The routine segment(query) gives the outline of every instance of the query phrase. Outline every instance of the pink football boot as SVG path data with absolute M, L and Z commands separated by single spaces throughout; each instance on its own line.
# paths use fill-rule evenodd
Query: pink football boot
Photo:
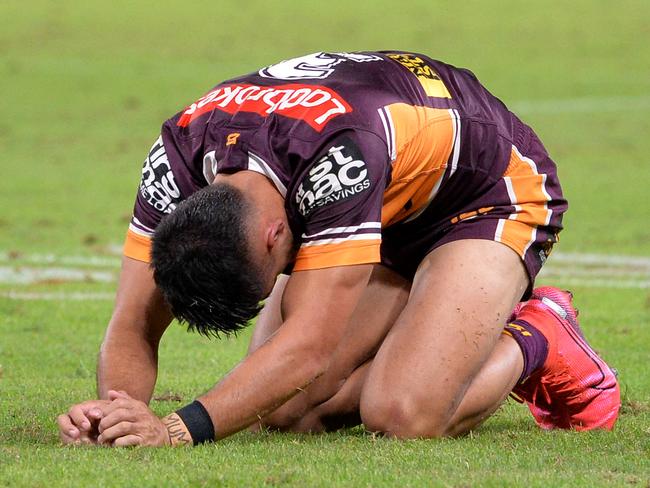
M 525 401 L 539 426 L 544 429 L 574 429 L 579 431 L 597 429 L 612 429 L 617 419 L 620 406 L 620 390 L 615 373 L 589 345 L 579 327 L 577 319 L 578 311 L 572 306 L 572 293 L 551 287 L 541 287 L 533 290 L 531 299 L 523 304 L 517 312 L 516 319 L 528 322 L 540 331 L 548 340 L 548 356 L 542 367 L 514 388 L 513 393 Z

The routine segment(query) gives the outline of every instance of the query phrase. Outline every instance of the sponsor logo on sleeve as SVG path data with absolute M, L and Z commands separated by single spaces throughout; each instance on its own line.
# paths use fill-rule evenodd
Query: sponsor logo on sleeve
M 299 208 L 300 213 L 304 216 L 308 215 L 315 209 L 348 199 L 370 188 L 371 184 L 368 174 L 367 166 L 359 149 L 351 140 L 345 140 L 338 144 L 330 147 L 326 154 L 316 161 L 298 188 L 295 197 L 295 201 Z
M 176 208 L 177 204 L 181 201 L 180 195 L 180 191 L 175 181 L 174 176 L 165 149 L 161 136 L 159 136 L 150 151 L 144 162 L 142 173 L 142 179 L 140 184 L 139 191 L 143 198 L 153 207 L 157 210 L 164 213 L 169 213 Z
M 185 127 L 202 114 L 215 110 L 219 110 L 231 114 L 241 111 L 253 113 L 266 117 L 274 113 L 294 119 L 302 120 L 320 133 L 327 123 L 337 116 L 352 112 L 352 108 L 337 92 L 324 86 L 291 84 L 268 87 L 246 84 L 233 84 L 221 86 L 211 91 L 187 108 L 177 122 L 177 126 Z
M 348 53 L 344 52 L 334 53 L 318 52 L 300 57 L 282 61 L 259 70 L 259 75 L 263 77 L 285 80 L 324 79 L 334 73 L 336 66 L 346 61 L 351 61 L 359 63 L 371 61 L 382 61 L 381 57 L 374 55 L 359 53 Z
M 410 54 L 391 54 L 387 56 L 406 68 L 415 75 L 429 97 L 446 98 L 452 98 L 450 93 L 437 73 L 420 57 Z

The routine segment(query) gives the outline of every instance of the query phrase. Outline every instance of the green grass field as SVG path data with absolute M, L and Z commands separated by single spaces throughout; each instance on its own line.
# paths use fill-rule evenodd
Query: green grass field
M 650 182 L 650 4 L 643 0 L 551 2 L 414 1 L 410 2 L 282 2 L 167 2 L 3 0 L 0 4 L 0 301 L 0 486 L 263 486 L 650 486 L 650 200 L 648 189 Z M 471 436 L 454 440 L 400 442 L 375 437 L 359 429 L 319 436 L 242 433 L 217 444 L 182 450 L 62 448 L 57 437 L 54 418 L 71 404 L 94 396 L 94 360 L 110 313 L 121 244 L 132 207 L 143 160 L 163 121 L 219 81 L 295 55 L 324 50 L 336 51 L 392 48 L 418 51 L 473 70 L 484 83 L 535 128 L 557 162 L 570 207 L 558 252 L 541 281 L 573 287 L 584 327 L 594 346 L 619 370 L 624 390 L 624 410 L 614 433 L 541 432 L 525 408 L 511 401 Z M 153 409 L 160 414 L 171 412 L 207 389 L 244 355 L 249 331 L 234 340 L 207 341 L 174 326 L 162 342 L 160 374 Z

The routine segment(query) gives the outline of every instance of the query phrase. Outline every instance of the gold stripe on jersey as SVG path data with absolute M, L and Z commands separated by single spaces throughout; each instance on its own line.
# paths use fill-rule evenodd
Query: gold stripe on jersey
M 436 72 L 421 58 L 417 56 L 409 54 L 389 54 L 388 57 L 406 68 L 417 77 L 425 92 L 429 97 L 446 98 L 452 98 L 447 88 L 442 80 Z
M 390 118 L 392 129 L 394 133 L 396 158 L 392 166 L 391 182 L 384 192 L 384 201 L 382 211 L 382 227 L 387 226 L 405 219 L 427 205 L 434 195 L 446 169 L 453 148 L 455 131 L 452 114 L 449 110 L 409 105 L 404 103 L 396 103 L 385 107 L 385 111 Z
M 522 156 L 515 146 L 512 146 L 510 162 L 503 176 L 510 199 L 515 209 L 508 219 L 500 220 L 496 231 L 495 240 L 502 242 L 515 250 L 520 256 L 524 257 L 529 247 L 536 240 L 537 227 L 548 225 L 551 218 L 552 212 L 548 207 L 548 203 L 551 199 L 545 187 L 547 175 L 538 173 L 536 163 L 529 158 Z
M 381 239 L 365 239 L 361 240 L 355 240 L 303 247 L 299 249 L 295 262 L 293 271 L 301 271 L 334 267 L 338 266 L 362 264 L 372 264 L 380 262 L 380 249 Z
M 133 259 L 147 263 L 151 262 L 150 252 L 151 254 L 151 239 L 145 236 L 137 234 L 129 229 L 127 232 L 123 250 L 123 255 Z

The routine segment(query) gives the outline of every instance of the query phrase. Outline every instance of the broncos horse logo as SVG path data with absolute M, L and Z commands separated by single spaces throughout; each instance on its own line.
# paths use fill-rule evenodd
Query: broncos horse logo
M 356 53 L 329 53 L 320 52 L 282 61 L 276 64 L 260 69 L 259 73 L 262 77 L 286 80 L 324 79 L 331 75 L 334 71 L 335 66 L 346 61 L 362 62 L 375 61 L 381 61 L 381 57 L 375 55 Z

